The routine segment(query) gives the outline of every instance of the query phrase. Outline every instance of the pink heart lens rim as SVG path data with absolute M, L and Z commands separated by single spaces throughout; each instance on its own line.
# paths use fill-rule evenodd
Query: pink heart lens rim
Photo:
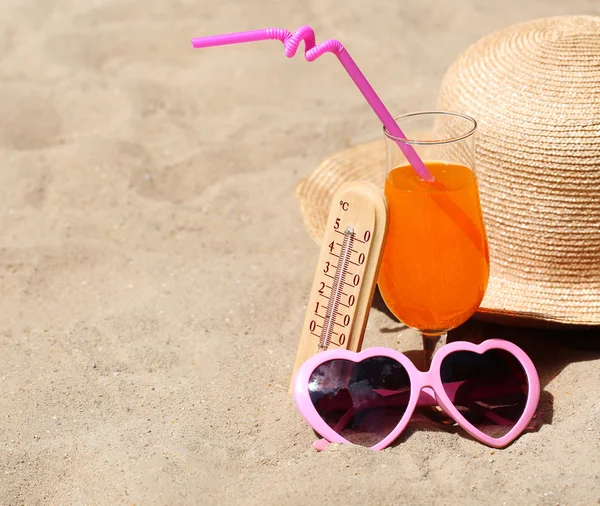
M 409 396 L 405 411 L 393 429 L 381 441 L 369 447 L 374 450 L 384 449 L 397 439 L 406 427 L 417 405 L 438 406 L 464 430 L 477 440 L 493 448 L 504 448 L 521 434 L 531 421 L 538 405 L 540 394 L 539 378 L 534 365 L 529 357 L 515 344 L 499 339 L 490 339 L 480 344 L 458 341 L 443 346 L 434 356 L 429 370 L 425 372 L 419 371 L 407 357 L 397 350 L 381 347 L 369 348 L 357 353 L 346 350 L 328 350 L 313 356 L 300 367 L 294 380 L 294 395 L 297 407 L 309 425 L 325 439 L 315 442 L 315 448 L 322 450 L 330 443 L 351 443 L 323 420 L 311 398 L 311 379 L 315 371 L 322 365 L 335 360 L 349 361 L 357 364 L 375 357 L 386 357 L 398 363 L 403 368 L 410 379 L 410 385 L 406 392 Z M 501 350 L 508 353 L 517 360 L 525 374 L 527 385 L 527 395 L 525 405 L 521 415 L 509 431 L 500 437 L 493 437 L 483 432 L 465 418 L 454 404 L 452 398 L 458 387 L 442 383 L 441 370 L 445 359 L 453 353 L 468 352 L 482 355 L 491 350 Z M 342 416 L 340 422 L 347 421 L 353 416 Z M 396 399 L 399 392 L 394 392 Z

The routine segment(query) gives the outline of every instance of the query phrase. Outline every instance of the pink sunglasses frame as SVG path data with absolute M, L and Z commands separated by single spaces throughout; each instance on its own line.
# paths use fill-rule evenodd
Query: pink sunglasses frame
M 433 357 L 429 371 L 420 372 L 405 355 L 394 349 L 382 347 L 369 348 L 357 353 L 346 350 L 329 350 L 321 352 L 307 360 L 298 370 L 294 380 L 294 395 L 297 407 L 309 425 L 324 438 L 323 444 L 319 441 L 314 443 L 315 448 L 322 449 L 329 443 L 351 443 L 326 424 L 316 410 L 310 398 L 308 386 L 311 375 L 317 367 L 326 362 L 337 359 L 342 359 L 357 363 L 369 358 L 379 356 L 388 357 L 396 360 L 406 369 L 411 381 L 410 396 L 407 409 L 395 428 L 381 441 L 369 448 L 373 450 L 382 450 L 392 443 L 403 432 L 410 420 L 419 401 L 429 405 L 438 405 L 469 434 L 479 441 L 493 448 L 503 448 L 520 435 L 530 422 L 538 405 L 540 394 L 540 386 L 537 372 L 531 359 L 515 344 L 499 339 L 491 339 L 478 344 L 462 341 L 453 342 L 440 348 Z M 449 354 L 459 351 L 468 351 L 481 354 L 494 349 L 504 350 L 512 354 L 522 365 L 527 377 L 528 387 L 528 395 L 524 411 L 521 417 L 510 431 L 500 438 L 493 438 L 480 431 L 466 420 L 453 404 L 442 385 L 440 374 L 440 367 L 443 361 Z M 426 391 L 423 389 L 433 389 L 433 396 Z

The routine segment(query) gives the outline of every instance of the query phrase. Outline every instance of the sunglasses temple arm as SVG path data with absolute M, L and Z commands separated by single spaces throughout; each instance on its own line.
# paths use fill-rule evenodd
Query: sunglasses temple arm
M 483 401 L 484 399 L 504 394 L 509 394 L 514 392 L 518 389 L 513 385 L 483 385 L 481 388 L 469 391 L 469 393 L 462 392 L 460 396 L 464 402 L 474 401 Z M 450 401 L 454 403 L 456 400 L 459 389 L 464 385 L 467 387 L 478 387 L 478 385 L 469 380 L 447 383 L 443 383 L 444 390 Z M 419 405 L 421 405 L 421 398 L 424 392 L 422 392 L 419 398 Z
M 428 386 L 419 393 L 417 405 L 422 407 L 437 406 L 438 402 L 434 393 Z M 451 402 L 454 402 L 457 396 L 459 389 L 464 385 L 468 383 L 468 381 L 458 381 L 450 383 L 444 383 L 444 390 Z M 509 386 L 502 388 L 503 387 L 488 388 L 477 397 L 483 399 L 484 399 L 488 396 L 497 395 L 504 391 L 509 392 L 514 389 Z M 382 390 L 377 392 L 385 399 L 385 397 L 397 396 L 398 391 L 386 391 Z M 399 401 L 404 402 L 407 401 L 395 397 L 382 405 L 393 405 L 398 403 Z
M 438 404 L 435 394 L 431 388 L 427 387 L 420 391 L 417 405 L 422 407 L 437 406 Z M 471 383 L 469 380 L 443 383 L 444 390 L 451 402 L 455 401 L 459 390 L 463 385 Z M 484 399 L 487 397 L 504 393 L 502 392 L 509 393 L 515 388 L 510 386 L 495 386 L 494 388 L 487 386 L 483 392 L 478 392 L 477 399 Z M 392 401 L 400 401 L 397 396 L 401 391 L 387 390 L 374 390 L 383 398 L 396 396 L 388 405 L 396 404 Z
M 417 405 L 422 407 L 437 406 L 438 403 L 434 393 L 430 388 L 426 387 L 419 394 Z M 384 398 L 388 397 L 391 399 L 384 405 L 391 405 L 398 404 L 398 401 L 407 402 L 407 399 L 397 399 L 398 391 L 388 390 L 390 391 L 380 390 L 375 391 Z M 454 383 L 445 385 L 448 394 L 451 400 L 454 400 L 457 389 L 465 382 L 456 382 Z M 391 396 L 397 396 L 394 398 Z
M 318 451 L 322 451 L 326 449 L 330 443 L 329 442 L 329 441 L 324 438 L 320 438 L 322 439 L 315 440 L 312 444 L 313 447 Z
M 487 418 L 496 425 L 503 426 L 509 426 L 514 425 L 514 423 L 509 421 L 490 410 L 485 410 L 487 411 L 483 411 L 484 416 Z
M 340 430 L 344 428 L 355 414 L 362 409 L 394 405 L 401 401 L 401 403 L 406 403 L 408 399 L 398 399 L 397 397 L 393 399 L 386 399 L 385 396 L 372 403 L 368 403 L 351 408 L 343 415 L 333 428 L 334 431 L 339 434 Z M 421 391 L 419 397 L 418 405 L 423 406 L 433 406 L 437 405 L 437 399 L 425 391 Z M 322 451 L 326 449 L 330 443 L 329 441 L 324 438 L 313 441 L 313 447 L 318 451 Z
M 375 407 L 382 407 L 391 406 L 397 403 L 399 399 L 387 399 L 384 397 L 371 402 L 367 402 L 351 408 L 343 415 L 333 428 L 334 431 L 339 434 L 341 429 L 343 429 L 354 416 L 358 412 L 364 409 L 371 409 Z M 313 442 L 313 446 L 318 452 L 326 449 L 330 442 L 323 438 L 322 438 Z M 403 401 L 404 404 L 407 401 Z

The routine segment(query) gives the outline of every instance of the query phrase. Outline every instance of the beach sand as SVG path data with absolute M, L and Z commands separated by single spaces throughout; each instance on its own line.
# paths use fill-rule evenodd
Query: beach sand
M 547 2 L 542 0 L 385 2 L 180 0 L 169 2 L 133 0 L 2 0 L 0 30 L 0 504 L 378 504 L 598 504 L 600 500 L 600 356 L 598 331 L 517 330 L 474 321 L 455 335 L 511 338 L 529 352 L 539 369 L 544 391 L 534 429 L 504 450 L 493 450 L 466 437 L 464 432 L 417 419 L 394 446 L 382 452 L 338 444 L 319 454 L 310 447 L 314 437 L 287 391 L 318 251 L 304 227 L 293 188 L 324 158 L 337 151 L 381 136 L 380 124 L 332 55 L 309 64 L 300 57 L 287 61 L 278 41 L 196 51 L 190 48 L 190 37 L 273 26 L 292 29 L 311 23 L 319 38 L 340 38 L 394 113 L 435 107 L 440 80 L 455 56 L 483 35 L 525 19 L 556 14 L 600 14 L 598 1 Z M 379 306 L 371 314 L 364 346 L 387 345 L 411 352 L 421 345 Z

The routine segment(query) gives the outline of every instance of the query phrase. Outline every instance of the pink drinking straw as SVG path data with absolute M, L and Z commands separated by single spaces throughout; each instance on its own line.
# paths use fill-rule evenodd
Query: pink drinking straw
M 293 34 L 287 30 L 275 28 L 203 37 L 192 39 L 192 47 L 201 48 L 267 40 L 279 40 L 285 45 L 285 55 L 291 59 L 296 53 L 302 39 L 305 44 L 305 57 L 308 62 L 312 62 L 327 52 L 334 53 L 389 133 L 394 137 L 406 140 L 406 137 L 356 64 L 342 44 L 336 40 L 328 40 L 316 46 L 314 30 L 309 26 L 302 26 Z M 399 147 L 420 178 L 428 182 L 433 182 L 434 178 L 411 145 L 398 142 Z

